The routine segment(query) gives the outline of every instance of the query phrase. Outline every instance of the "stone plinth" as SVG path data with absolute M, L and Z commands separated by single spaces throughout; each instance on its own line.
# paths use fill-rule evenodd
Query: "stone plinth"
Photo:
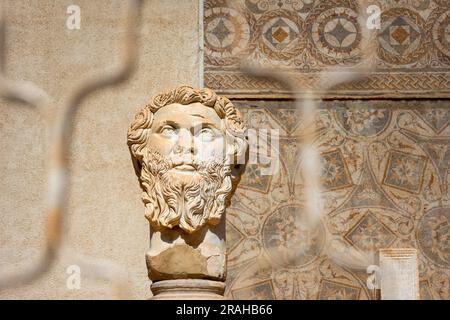
M 165 280 L 156 282 L 152 284 L 151 289 L 154 296 L 150 299 L 155 300 L 220 300 L 224 299 L 223 294 L 224 294 L 225 286 L 224 282 L 201 279 L 177 279 L 175 280 Z
M 176 230 L 165 230 L 164 232 L 151 230 L 150 250 L 146 253 L 146 259 L 149 277 L 153 281 L 176 279 L 208 279 L 212 280 L 225 281 L 226 273 L 226 254 L 225 231 L 225 223 L 222 223 L 215 227 L 204 227 L 200 230 L 192 234 L 183 233 Z

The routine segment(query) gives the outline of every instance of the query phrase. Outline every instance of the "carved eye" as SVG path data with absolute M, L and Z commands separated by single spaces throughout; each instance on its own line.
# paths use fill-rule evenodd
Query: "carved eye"
M 215 134 L 213 130 L 209 128 L 203 128 L 198 132 L 197 137 L 199 137 L 202 141 L 209 142 L 215 139 Z
M 159 131 L 160 134 L 164 136 L 169 138 L 173 137 L 177 135 L 177 129 L 170 125 L 164 125 Z

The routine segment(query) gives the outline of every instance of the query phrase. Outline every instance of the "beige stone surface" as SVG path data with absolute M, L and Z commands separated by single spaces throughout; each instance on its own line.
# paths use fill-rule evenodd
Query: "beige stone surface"
M 149 230 L 142 211 L 139 186 L 136 181 L 126 142 L 126 131 L 137 109 L 156 93 L 181 84 L 199 86 L 199 69 L 200 55 L 198 23 L 198 0 L 175 1 L 171 0 L 157 1 L 146 1 L 143 8 L 139 67 L 128 83 L 96 93 L 84 101 L 77 117 L 73 150 L 71 158 L 73 172 L 65 243 L 81 254 L 114 261 L 127 270 L 133 298 L 147 298 L 151 296 L 144 255 L 149 242 Z M 20 1 L 2 1 L 2 6 L 6 9 L 9 22 L 7 66 L 6 71 L 10 78 L 35 82 L 53 97 L 49 110 L 54 112 L 68 99 L 70 91 L 85 80 L 119 63 L 123 45 L 125 9 L 124 1 L 98 1 L 80 0 L 75 3 L 81 7 L 81 30 L 67 30 L 66 25 L 66 9 L 73 1 Z M 37 260 L 43 248 L 43 202 L 45 189 L 44 154 L 48 137 L 43 118 L 36 110 L 18 104 L 1 101 L 0 114 L 0 205 L 1 213 L 0 236 L 0 266 L 2 270 L 19 267 Z M 0 292 L 0 298 L 51 299 L 93 299 L 114 298 L 112 284 L 106 281 L 85 278 L 81 269 L 81 289 L 68 291 L 66 268 L 73 263 L 68 259 L 60 259 L 48 274 L 29 286 Z

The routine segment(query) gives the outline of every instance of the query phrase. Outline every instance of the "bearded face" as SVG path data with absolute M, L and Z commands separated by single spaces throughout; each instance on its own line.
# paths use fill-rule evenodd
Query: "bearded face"
M 146 187 L 143 194 L 143 199 L 145 206 L 145 216 L 153 226 L 172 228 L 178 226 L 186 232 L 191 233 L 199 229 L 207 223 L 214 225 L 218 223 L 225 209 L 225 199 L 231 191 L 231 179 L 228 171 L 222 159 L 211 159 L 207 161 L 186 161 L 182 164 L 173 161 L 156 152 L 149 151 L 146 158 L 146 165 L 143 169 L 142 176 L 146 181 Z M 180 173 L 177 167 L 181 165 L 192 166 L 191 174 Z
M 142 160 L 140 177 L 143 190 L 143 199 L 146 217 L 154 227 L 159 228 L 163 227 L 170 228 L 178 227 L 186 232 L 191 233 L 199 229 L 206 224 L 214 225 L 218 224 L 225 209 L 225 202 L 232 189 L 230 166 L 225 164 L 224 149 L 225 142 L 221 120 L 212 108 L 206 107 L 199 103 L 188 105 L 173 104 L 163 107 L 155 113 L 147 147 Z

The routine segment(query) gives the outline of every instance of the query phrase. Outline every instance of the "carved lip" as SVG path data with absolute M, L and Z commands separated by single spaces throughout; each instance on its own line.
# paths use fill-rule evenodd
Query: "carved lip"
M 193 166 L 194 165 L 183 163 L 179 165 L 177 165 L 174 167 L 176 170 L 185 171 L 194 171 L 197 169 Z

